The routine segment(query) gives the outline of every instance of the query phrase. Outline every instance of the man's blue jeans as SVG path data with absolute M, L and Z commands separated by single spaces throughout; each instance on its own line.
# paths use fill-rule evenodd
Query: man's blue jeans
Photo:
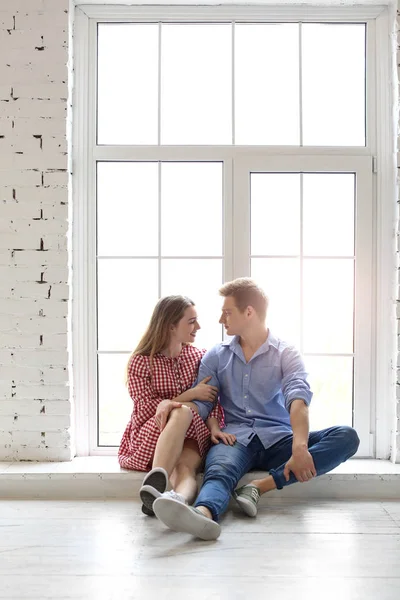
M 236 442 L 233 447 L 226 445 L 221 442 L 210 449 L 206 458 L 203 484 L 194 506 L 203 506 L 208 508 L 212 514 L 214 520 L 218 521 L 227 508 L 232 492 L 243 475 L 252 470 L 260 470 L 269 471 L 275 482 L 277 489 L 281 489 L 285 486 L 297 482 L 294 474 L 290 473 L 289 482 L 284 478 L 283 471 L 286 463 L 291 456 L 293 436 L 290 434 L 266 450 L 256 435 L 247 447 Z M 359 437 L 353 428 L 345 426 L 336 426 L 309 434 L 308 448 L 313 458 L 315 467 L 318 475 L 325 474 L 355 454 L 359 445 Z

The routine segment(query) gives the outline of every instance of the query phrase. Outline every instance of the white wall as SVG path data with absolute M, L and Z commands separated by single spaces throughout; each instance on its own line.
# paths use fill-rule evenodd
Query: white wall
M 71 458 L 70 438 L 71 406 L 68 379 L 67 333 L 68 296 L 67 237 L 68 219 L 68 186 L 66 126 L 68 87 L 68 0 L 1 0 L 0 9 L 0 307 L 0 459 L 66 460 Z

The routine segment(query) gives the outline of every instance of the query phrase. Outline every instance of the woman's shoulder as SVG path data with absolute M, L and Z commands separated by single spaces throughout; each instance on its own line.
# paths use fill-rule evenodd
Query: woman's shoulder
M 182 351 L 182 355 L 183 357 L 194 358 L 199 360 L 203 357 L 206 352 L 206 350 L 204 349 L 200 349 L 190 344 L 188 344 L 183 347 Z
M 134 354 L 129 358 L 128 369 L 128 373 L 140 376 L 141 375 L 147 375 L 149 364 L 149 357 L 139 354 Z

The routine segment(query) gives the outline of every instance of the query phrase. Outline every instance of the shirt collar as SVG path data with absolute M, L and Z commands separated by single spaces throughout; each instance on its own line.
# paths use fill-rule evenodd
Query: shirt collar
M 279 340 L 272 333 L 270 329 L 269 331 L 267 339 L 260 347 L 257 351 L 254 356 L 258 356 L 258 355 L 268 351 L 270 346 L 274 347 L 275 349 L 279 349 Z M 231 340 L 227 340 L 222 342 L 222 346 L 229 346 L 232 351 L 236 353 L 238 346 L 240 349 L 239 336 L 234 336 Z

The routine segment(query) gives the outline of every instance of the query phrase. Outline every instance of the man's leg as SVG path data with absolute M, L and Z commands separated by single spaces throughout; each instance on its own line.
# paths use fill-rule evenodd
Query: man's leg
M 204 482 L 194 508 L 170 498 L 159 497 L 154 503 L 154 511 L 159 520 L 163 522 L 166 526 L 176 531 L 185 532 L 205 540 L 213 540 L 219 537 L 221 529 L 217 521 L 219 517 L 226 509 L 233 489 L 242 475 L 252 468 L 257 452 L 260 452 L 261 443 L 257 438 L 247 447 L 237 443 L 233 446 L 229 446 L 222 443 L 212 447 L 207 455 Z
M 226 445 L 220 442 L 219 444 L 212 447 L 208 453 L 206 459 L 203 484 L 194 506 L 203 512 L 207 516 L 218 522 L 219 518 L 226 510 L 233 490 L 242 476 L 252 468 L 256 456 L 262 447 L 261 443 L 256 437 L 247 447 L 236 442 L 233 446 Z
M 312 456 L 318 476 L 327 473 L 343 462 L 347 460 L 356 453 L 359 445 L 359 439 L 355 430 L 347 426 L 337 426 L 326 429 L 309 433 L 308 450 Z M 264 452 L 261 457 L 262 464 L 257 464 L 257 468 L 268 470 L 271 474 L 266 478 L 250 482 L 263 493 L 275 489 L 280 489 L 297 481 L 292 471 L 287 482 L 283 473 L 286 464 L 292 453 L 293 436 L 288 436 Z

